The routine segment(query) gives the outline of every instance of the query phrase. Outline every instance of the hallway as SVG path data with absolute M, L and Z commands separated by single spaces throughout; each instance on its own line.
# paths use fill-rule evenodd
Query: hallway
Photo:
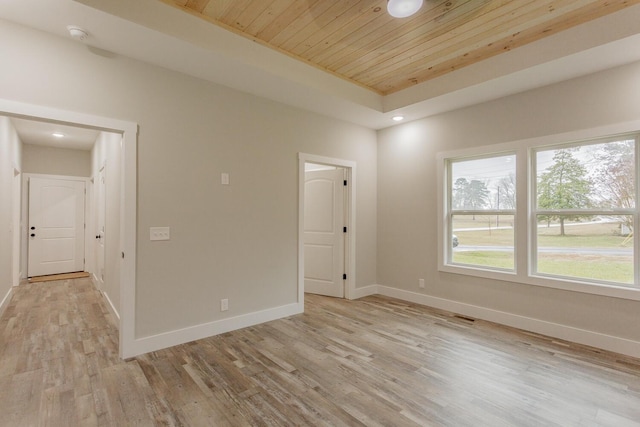
M 105 424 L 107 413 L 108 391 L 110 387 L 117 387 L 118 375 L 124 365 L 118 359 L 118 343 L 117 328 L 99 294 L 88 278 L 39 283 L 26 283 L 17 288 L 12 300 L 0 320 L 0 389 L 3 393 L 0 403 L 0 426 L 68 425 L 91 424 Z

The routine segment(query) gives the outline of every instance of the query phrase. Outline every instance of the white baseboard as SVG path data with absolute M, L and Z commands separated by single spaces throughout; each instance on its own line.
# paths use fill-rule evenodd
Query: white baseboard
M 0 303 L 0 316 L 3 314 L 6 308 L 9 304 L 11 300 L 11 298 L 13 294 L 13 287 L 10 287 L 7 293 L 4 297 Z
M 459 314 L 545 335 L 630 356 L 640 358 L 640 342 L 551 322 L 545 321 L 487 308 L 417 293 L 381 285 L 373 285 L 366 288 L 376 287 L 379 294 L 448 311 Z
M 106 292 L 101 292 L 107 302 L 107 306 L 112 315 L 114 316 L 117 321 L 118 325 L 120 324 L 120 317 L 119 313 L 116 309 L 111 300 L 109 296 Z
M 357 299 L 372 295 L 379 294 L 379 286 L 374 284 L 374 285 L 365 286 L 365 287 L 356 288 L 353 293 L 353 294 L 350 299 Z
M 564 325 L 446 299 L 375 284 L 355 289 L 351 299 L 356 299 L 377 294 L 427 306 L 540 334 L 635 357 L 640 359 L 640 342 Z M 198 325 L 152 336 L 136 339 L 127 358 L 196 340 L 286 317 L 304 312 L 303 303 L 294 303 L 283 306 Z M 109 307 L 117 313 L 109 300 Z
M 303 313 L 304 309 L 303 303 L 294 303 L 261 311 L 224 319 L 169 332 L 147 337 L 135 339 L 130 352 L 126 356 L 127 358 L 146 353 L 201 339 L 221 334 L 227 332 L 298 314 Z
M 107 293 L 101 290 L 98 286 L 99 282 L 95 274 L 91 273 L 90 277 L 93 285 L 101 294 L 107 302 L 107 306 L 110 312 L 116 320 L 118 325 L 120 324 L 120 317 L 119 313 L 116 309 Z

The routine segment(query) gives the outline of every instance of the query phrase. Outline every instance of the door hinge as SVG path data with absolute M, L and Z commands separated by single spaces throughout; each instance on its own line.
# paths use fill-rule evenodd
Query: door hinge
M 343 280 L 347 280 L 347 274 L 343 274 Z
M 343 183 L 344 186 L 347 186 L 347 180 L 344 180 Z
M 343 232 L 346 233 L 347 233 L 347 227 L 345 227 L 347 226 L 343 227 Z

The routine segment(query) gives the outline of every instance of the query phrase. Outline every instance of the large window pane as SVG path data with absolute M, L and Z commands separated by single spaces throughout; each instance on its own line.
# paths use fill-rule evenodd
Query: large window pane
M 556 149 L 543 150 L 536 153 L 537 199 L 538 210 L 581 209 L 631 209 L 635 207 L 635 141 L 630 138 L 617 141 Z
M 624 295 L 623 287 L 640 289 L 638 266 L 636 261 L 640 240 L 634 229 L 640 220 L 637 198 L 639 174 L 638 167 L 639 133 L 624 135 L 605 136 L 580 142 L 570 141 L 552 146 L 537 142 L 488 147 L 483 157 L 477 149 L 457 152 L 444 160 L 447 187 L 441 202 L 444 209 L 442 271 L 533 283 L 564 289 L 576 289 L 614 295 Z M 512 153 L 491 154 L 491 150 L 502 150 L 506 147 L 515 147 Z M 515 230 L 515 223 L 527 223 L 527 230 Z M 526 163 L 531 169 L 516 171 L 516 163 L 521 166 Z M 527 182 L 516 185 L 516 177 Z M 614 284 L 618 289 L 604 288 Z M 603 285 L 600 290 L 591 285 Z
M 537 215 L 537 273 L 574 278 L 630 284 L 634 283 L 633 242 L 631 231 L 633 216 L 557 216 Z
M 514 270 L 514 219 L 512 215 L 454 215 L 452 223 L 453 234 L 451 243 L 453 247 L 452 259 L 454 263 L 510 270 Z
M 451 183 L 451 204 L 453 210 L 508 210 L 515 209 L 515 155 L 506 155 L 502 156 L 452 162 L 451 167 L 452 178 Z

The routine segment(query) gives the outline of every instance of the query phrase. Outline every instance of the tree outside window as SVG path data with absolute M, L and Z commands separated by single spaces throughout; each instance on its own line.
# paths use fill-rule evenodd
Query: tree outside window
M 537 231 L 535 272 L 539 274 L 618 283 L 633 283 L 635 275 L 634 258 L 634 244 L 631 238 L 635 216 L 635 139 L 622 139 L 579 144 L 536 151 L 536 205 L 534 218 Z
M 573 156 L 576 149 L 561 149 L 555 151 L 552 160 L 553 164 L 540 175 L 538 182 L 538 208 L 548 210 L 568 210 L 589 208 L 592 204 L 590 198 L 592 182 L 587 177 L 587 169 L 580 161 Z M 562 215 L 553 214 L 540 216 L 549 223 L 554 220 L 559 221 L 561 237 L 565 235 L 565 220 L 578 220 L 579 215 Z

